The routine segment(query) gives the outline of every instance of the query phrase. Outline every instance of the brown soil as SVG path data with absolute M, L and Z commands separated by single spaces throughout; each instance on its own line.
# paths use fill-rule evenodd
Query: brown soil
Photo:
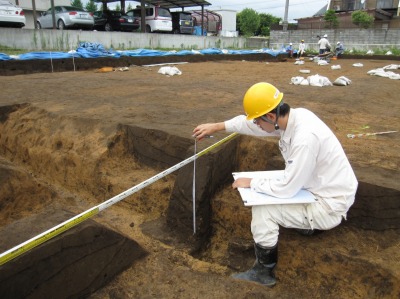
M 77 214 L 122 192 L 186 158 L 193 149 L 192 130 L 197 124 L 228 119 L 242 112 L 242 95 L 254 82 L 267 81 L 279 87 L 291 107 L 305 107 L 315 112 L 330 126 L 342 143 L 360 181 L 382 191 L 382 199 L 388 194 L 398 201 L 400 156 L 399 133 L 349 139 L 346 134 L 399 130 L 399 81 L 368 75 L 367 71 L 398 62 L 396 61 L 343 59 L 330 63 L 342 65 L 339 71 L 306 60 L 304 65 L 295 65 L 293 60 L 284 62 L 246 61 L 227 61 L 201 62 L 176 65 L 183 75 L 170 77 L 156 73 L 160 67 L 131 67 L 129 71 L 99 72 L 93 71 L 42 73 L 1 77 L 0 121 L 0 227 L 17 220 L 47 210 L 67 209 Z M 116 277 L 106 286 L 92 294 L 93 298 L 398 298 L 400 294 L 400 243 L 399 204 L 385 209 L 393 214 L 385 218 L 387 225 L 372 224 L 366 214 L 365 220 L 349 215 L 349 219 L 336 229 L 309 237 L 300 236 L 295 231 L 282 229 L 279 242 L 279 262 L 276 272 L 278 283 L 273 289 L 231 279 L 229 274 L 251 266 L 254 257 L 251 246 L 250 209 L 243 206 L 237 192 L 231 189 L 229 182 L 219 188 L 212 198 L 212 232 L 196 254 L 190 254 L 194 249 L 183 246 L 160 227 L 164 222 L 177 176 L 175 172 L 95 216 L 94 220 L 135 240 L 150 254 Z M 281 166 L 274 144 L 257 138 L 241 138 L 237 171 L 262 170 L 267 164 L 271 169 Z M 326 76 L 332 82 L 341 75 L 353 80 L 351 85 L 323 87 L 299 86 L 290 84 L 292 77 L 306 75 L 299 73 L 299 69 L 310 69 L 312 75 Z M 133 141 L 126 137 L 126 127 L 143 129 Z M 208 140 L 198 145 L 201 149 L 222 138 L 226 133 L 218 133 L 213 140 Z M 353 63 L 362 63 L 364 67 L 354 67 Z M 15 240 L 16 244 L 25 240 Z

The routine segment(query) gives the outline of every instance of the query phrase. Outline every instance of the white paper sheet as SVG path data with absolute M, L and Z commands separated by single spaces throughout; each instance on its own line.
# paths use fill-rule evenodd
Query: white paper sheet
M 303 189 L 298 192 L 294 197 L 290 198 L 279 198 L 265 194 L 256 192 L 248 188 L 237 188 L 242 198 L 243 202 L 245 206 L 261 205 L 278 204 L 288 204 L 311 203 L 316 202 L 316 199 L 312 193 L 308 191 Z M 284 173 L 283 169 L 278 171 L 267 171 L 245 172 L 236 172 L 232 174 L 235 180 L 240 177 L 255 178 L 260 178 L 258 177 L 273 179 L 281 179 L 284 177 Z

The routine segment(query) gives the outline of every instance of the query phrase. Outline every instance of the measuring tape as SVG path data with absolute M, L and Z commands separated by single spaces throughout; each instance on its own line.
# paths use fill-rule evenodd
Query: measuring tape
M 196 154 L 158 174 L 127 190 L 90 209 L 36 236 L 0 254 L 0 266 L 41 244 L 49 240 L 95 215 L 118 202 L 173 172 L 179 169 L 224 143 L 236 137 L 237 133 L 233 133 Z
M 352 134 L 347 134 L 347 137 L 353 139 L 357 137 L 362 137 L 378 135 L 384 134 L 395 133 L 399 131 L 387 131 L 385 132 L 368 133 Z

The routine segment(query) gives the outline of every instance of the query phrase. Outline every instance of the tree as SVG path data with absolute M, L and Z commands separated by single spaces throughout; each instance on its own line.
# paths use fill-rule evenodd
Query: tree
M 97 11 L 97 6 L 94 2 L 94 0 L 89 0 L 89 1 L 86 5 L 85 9 L 90 12 L 94 12 Z
M 238 14 L 239 22 L 239 29 L 241 33 L 245 36 L 254 36 L 256 32 L 260 25 L 260 15 L 254 10 L 250 8 L 246 8 Z
M 77 7 L 83 10 L 83 4 L 81 0 L 72 0 L 71 2 L 71 6 Z
M 271 25 L 275 24 L 279 24 L 279 22 L 283 19 L 274 16 L 270 14 L 261 13 L 259 14 L 260 18 L 260 23 L 259 27 L 256 32 L 256 35 L 267 36 L 271 35 L 270 34 L 270 29 Z
M 121 7 L 117 2 L 115 9 L 115 11 L 121 11 Z
M 131 4 L 132 3 L 129 3 L 127 9 L 127 11 L 134 9 L 133 8 Z
M 367 12 L 359 10 L 352 12 L 352 20 L 353 24 L 357 25 L 361 28 L 367 29 L 368 28 L 372 25 L 374 21 L 374 17 L 369 15 Z
M 330 10 L 327 10 L 324 16 L 324 19 L 327 23 L 330 29 L 331 28 L 337 28 L 339 24 L 339 23 L 335 10 L 328 9 Z

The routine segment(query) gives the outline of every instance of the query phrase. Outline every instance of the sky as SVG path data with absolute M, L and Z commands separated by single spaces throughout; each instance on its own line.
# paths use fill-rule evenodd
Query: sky
M 240 0 L 205 0 L 213 5 L 209 6 L 206 6 L 205 9 L 212 10 L 221 10 L 219 9 L 234 10 L 239 12 L 246 8 L 251 8 L 260 13 L 266 13 L 284 19 L 285 8 L 286 0 L 250 0 L 246 1 Z M 296 19 L 301 18 L 310 17 L 317 12 L 328 3 L 328 0 L 289 0 L 288 21 L 292 22 Z M 130 3 L 133 8 L 140 3 L 136 1 L 126 1 L 126 8 Z M 111 10 L 118 2 L 108 4 L 108 6 Z M 192 7 L 191 8 L 187 8 L 184 10 L 201 9 L 198 7 Z M 84 6 L 88 0 L 83 0 Z
M 286 0 L 250 0 L 246 1 L 240 0 L 206 0 L 213 5 L 207 7 L 207 9 L 213 10 L 224 9 L 235 10 L 239 12 L 245 8 L 249 8 L 253 9 L 259 13 L 263 13 L 270 14 L 276 17 L 284 18 Z M 296 19 L 301 18 L 310 17 L 320 10 L 324 6 L 328 3 L 328 0 L 289 0 L 288 19 L 289 22 L 293 21 Z

